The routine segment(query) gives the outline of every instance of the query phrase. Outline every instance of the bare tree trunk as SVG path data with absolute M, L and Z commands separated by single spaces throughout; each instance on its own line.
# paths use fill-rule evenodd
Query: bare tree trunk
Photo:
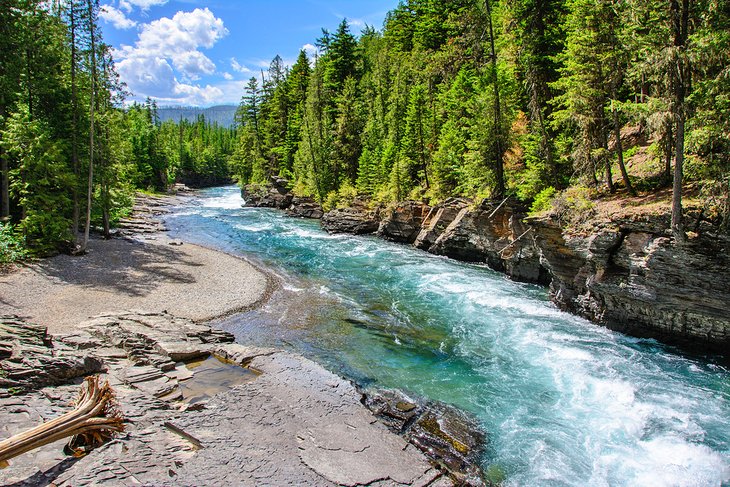
M 110 228 L 110 222 L 109 199 L 109 190 L 107 186 L 102 179 L 101 185 L 102 189 L 102 214 L 103 232 L 104 238 L 108 239 L 111 237 Z
M 685 107 L 686 92 L 689 85 L 690 74 L 686 54 L 686 45 L 688 37 L 690 0 L 682 0 L 681 8 L 678 0 L 670 0 L 670 6 L 671 20 L 674 34 L 675 64 L 672 68 L 672 81 L 673 112 L 676 123 L 675 146 L 675 161 L 673 183 L 671 230 L 676 242 L 682 242 L 686 239 L 682 217 L 682 188 L 684 155 Z
M 620 132 L 620 125 L 618 111 L 614 108 L 612 108 L 614 130 L 614 134 L 616 141 L 615 148 L 618 158 L 618 163 L 624 184 L 630 194 L 634 196 L 637 195 L 631 183 L 624 163 L 623 152 L 623 147 Z
M 676 242 L 683 242 L 685 238 L 682 216 L 682 186 L 683 172 L 684 150 L 684 118 L 681 114 L 677 122 L 676 147 L 673 183 L 672 208 L 671 229 Z
M 497 59 L 494 36 L 491 5 L 489 0 L 485 0 L 485 6 L 488 18 L 488 22 L 490 38 L 490 50 L 491 66 L 493 78 L 494 104 L 493 109 L 494 113 L 495 137 L 495 162 L 495 198 L 502 198 L 505 192 L 504 169 L 503 162 L 502 131 L 502 118 L 497 66 Z
M 615 187 L 613 183 L 612 166 L 611 158 L 609 157 L 608 144 L 608 137 L 606 132 L 602 126 L 600 131 L 601 135 L 602 158 L 604 163 L 605 171 L 606 184 L 608 189 L 611 193 L 615 193 Z
M 69 11 L 70 20 L 71 50 L 71 68 L 72 122 L 72 162 L 74 174 L 74 184 L 72 190 L 73 205 L 72 222 L 72 230 L 75 242 L 78 243 L 78 235 L 80 219 L 79 185 L 80 173 L 80 167 L 78 153 L 78 101 L 76 67 L 77 56 L 76 29 L 76 6 L 74 1 L 71 1 Z
M 94 121 L 95 110 L 97 73 L 96 60 L 95 27 L 95 20 L 93 14 L 93 5 L 92 0 L 88 0 L 89 17 L 90 27 L 91 55 L 91 92 L 89 113 L 90 117 L 89 152 L 89 166 L 88 177 L 87 198 L 86 219 L 84 229 L 84 234 L 80 252 L 86 252 L 88 244 L 90 228 L 93 187 L 94 146 L 94 141 L 95 119 Z
M 7 158 L 4 150 L 0 147 L 0 177 L 2 180 L 0 184 L 1 185 L 0 194 L 0 221 L 9 219 L 10 212 L 9 201 L 9 167 Z
M 100 387 L 98 377 L 90 377 L 86 379 L 87 387 L 82 389 L 76 408 L 72 411 L 20 434 L 8 438 L 0 442 L 0 463 L 40 447 L 71 436 L 79 437 L 92 432 L 101 433 L 101 437 L 111 437 L 114 433 L 123 431 L 122 417 L 115 406 L 113 393 L 108 383 Z
M 668 185 L 672 178 L 672 160 L 674 153 L 673 133 L 671 121 L 670 123 L 669 119 L 665 124 L 665 145 L 664 149 L 665 155 L 665 165 L 663 179 L 665 180 L 661 183 Z
M 0 221 L 5 220 L 9 220 L 10 212 L 9 189 L 9 165 L 7 157 L 3 148 L 0 146 Z M 4 118 L 5 115 L 5 111 L 4 107 L 0 107 L 0 118 Z

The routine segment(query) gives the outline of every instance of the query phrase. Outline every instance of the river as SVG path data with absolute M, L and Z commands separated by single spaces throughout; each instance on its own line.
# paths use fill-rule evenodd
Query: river
M 730 369 L 714 357 L 690 357 L 653 340 L 633 338 L 601 327 L 561 311 L 549 302 L 545 288 L 513 282 L 483 266 L 460 263 L 372 237 L 326 234 L 316 221 L 291 218 L 276 210 L 244 208 L 237 186 L 207 189 L 187 205 L 176 209 L 167 219 L 171 235 L 249 258 L 276 273 L 284 285 L 264 308 L 220 321 L 217 325 L 236 334 L 238 341 L 291 348 L 362 384 L 398 388 L 413 394 L 453 404 L 476 415 L 490 438 L 483 464 L 506 475 L 505 485 L 532 486 L 730 486 Z

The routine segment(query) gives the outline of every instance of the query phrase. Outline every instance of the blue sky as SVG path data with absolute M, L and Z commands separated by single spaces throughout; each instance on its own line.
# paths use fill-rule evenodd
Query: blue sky
M 268 0 L 102 0 L 101 22 L 105 41 L 113 47 L 117 70 L 133 95 L 128 100 L 143 100 L 149 95 L 161 105 L 189 105 L 206 106 L 239 102 L 246 82 L 252 76 L 259 76 L 277 53 L 290 65 L 303 47 L 313 53 L 315 40 L 320 37 L 322 27 L 334 32 L 343 18 L 348 18 L 353 33 L 357 35 L 365 24 L 380 29 L 387 12 L 397 6 L 399 0 Z

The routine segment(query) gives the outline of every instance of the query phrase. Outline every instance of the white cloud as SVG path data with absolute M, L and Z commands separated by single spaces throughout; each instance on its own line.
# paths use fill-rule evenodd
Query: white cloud
M 175 91 L 176 81 L 173 70 L 168 61 L 163 58 L 155 57 L 143 57 L 130 57 L 122 60 L 116 63 L 117 70 L 122 80 L 138 95 L 143 97 L 150 96 L 155 97 L 166 96 Z
M 138 97 L 150 96 L 164 101 L 188 104 L 209 104 L 224 94 L 219 88 L 209 85 L 202 87 L 192 82 L 200 79 L 204 75 L 210 75 L 216 72 L 216 64 L 198 49 L 209 48 L 228 33 L 221 19 L 215 17 L 208 8 L 186 12 L 178 12 L 171 18 L 164 17 L 142 25 L 134 46 L 124 45 L 113 53 L 117 60 L 116 66 L 121 78 Z M 155 0 L 125 0 L 135 5 L 153 5 Z
M 233 75 L 227 72 L 223 72 L 222 75 L 224 79 L 229 80 L 229 81 L 234 79 Z
M 128 14 L 132 12 L 133 8 L 132 4 L 128 3 L 130 2 L 126 0 L 119 0 L 119 8 L 127 12 Z
M 244 65 L 240 64 L 236 59 L 234 56 L 230 61 L 231 65 L 231 67 L 234 71 L 246 74 L 250 74 L 254 72 L 253 71 Z
M 100 10 L 99 15 L 104 21 L 112 24 L 116 29 L 128 29 L 137 25 L 137 22 L 126 17 L 126 15 L 121 10 L 117 9 L 110 5 L 103 5 Z
M 209 9 L 196 9 L 191 12 L 177 12 L 172 19 L 164 17 L 143 25 L 142 30 L 134 47 L 122 46 L 122 52 L 141 52 L 160 55 L 164 57 L 173 57 L 182 53 L 195 50 L 201 47 L 209 48 L 228 33 L 221 19 L 215 17 Z
M 317 47 L 312 44 L 308 43 L 304 45 L 303 45 L 301 49 L 305 51 L 310 58 L 315 57 L 313 56 L 317 55 L 318 51 Z
M 216 68 L 215 64 L 207 57 L 199 51 L 187 51 L 173 57 L 173 61 L 175 69 L 185 74 L 188 79 L 195 80 L 199 79 L 202 74 L 209 75 L 214 73 Z

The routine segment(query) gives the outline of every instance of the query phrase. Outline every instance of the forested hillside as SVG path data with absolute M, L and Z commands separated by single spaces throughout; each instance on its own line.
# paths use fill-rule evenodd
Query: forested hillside
M 366 193 L 381 202 L 421 198 L 433 203 L 451 196 L 501 198 L 509 194 L 540 210 L 558 193 L 572 186 L 567 201 L 616 192 L 652 191 L 674 183 L 675 207 L 679 208 L 683 180 L 698 182 L 701 200 L 709 202 L 706 211 L 728 224 L 730 152 L 730 19 L 727 1 L 679 0 L 670 1 L 518 0 L 513 2 L 458 0 L 406 0 L 388 14 L 382 32 L 369 28 L 357 39 L 343 20 L 336 32 L 325 31 L 317 41 L 319 55 L 309 61 L 303 51 L 291 69 L 285 69 L 279 57 L 275 58 L 262 84 L 252 77 L 239 110 L 240 127 L 232 167 L 242 182 L 264 183 L 270 175 L 281 175 L 293 182 L 295 194 L 310 195 L 329 207 L 346 203 L 355 193 Z M 621 127 L 629 129 L 644 142 L 642 147 L 622 147 Z M 627 159 L 641 151 L 641 163 L 627 169 Z M 672 221 L 677 236 L 683 235 L 677 210 Z
M 175 107 L 177 106 L 158 107 L 157 113 L 161 122 L 169 121 L 178 122 L 185 119 L 189 122 L 195 122 L 201 114 L 207 122 L 216 124 L 223 127 L 230 128 L 234 126 L 236 109 L 236 105 L 219 105 L 206 108 L 194 107 Z
M 558 0 L 501 2 L 493 0 L 406 0 L 388 14 L 382 30 L 367 28 L 356 38 L 345 21 L 316 40 L 318 54 L 309 59 L 303 50 L 291 67 L 277 55 L 267 72 L 248 81 L 233 129 L 208 123 L 205 119 L 160 122 L 154 101 L 123 108 L 125 88 L 118 80 L 110 47 L 104 43 L 97 21 L 99 6 L 97 0 L 2 0 L 0 15 L 0 213 L 4 246 L 17 250 L 24 245 L 42 251 L 84 249 L 90 227 L 97 225 L 104 233 L 129 206 L 134 189 L 164 190 L 177 180 L 200 186 L 224 182 L 233 174 L 242 184 L 267 182 L 273 175 L 287 178 L 298 195 L 313 197 L 327 208 L 348 204 L 356 193 L 370 196 L 376 204 L 414 198 L 434 203 L 452 196 L 500 199 L 508 195 L 537 210 L 548 208 L 557 195 L 567 205 L 604 195 L 654 191 L 673 186 L 675 237 L 682 239 L 681 191 L 700 202 L 702 214 L 727 232 L 730 210 L 730 23 L 727 0 L 616 1 Z
M 203 185 L 229 181 L 227 161 L 235 141 L 233 130 L 209 124 L 203 120 L 159 123 L 154 102 L 122 108 L 125 92 L 116 75 L 110 47 L 104 43 L 98 25 L 99 2 L 90 0 L 47 1 L 3 0 L 0 12 L 0 157 L 2 180 L 0 191 L 0 262 L 22 256 L 24 247 L 43 253 L 59 250 L 84 252 L 91 227 L 96 226 L 107 235 L 115 220 L 130 208 L 134 189 L 166 190 L 175 180 Z

